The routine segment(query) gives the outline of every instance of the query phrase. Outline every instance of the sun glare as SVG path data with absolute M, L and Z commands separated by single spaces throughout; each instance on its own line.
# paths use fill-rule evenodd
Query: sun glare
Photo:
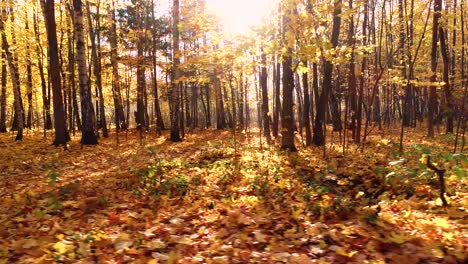
M 262 21 L 268 14 L 276 0 L 207 0 L 207 5 L 209 10 L 221 19 L 222 24 L 225 31 L 234 34 L 245 34 L 249 33 L 252 26 L 259 25 Z

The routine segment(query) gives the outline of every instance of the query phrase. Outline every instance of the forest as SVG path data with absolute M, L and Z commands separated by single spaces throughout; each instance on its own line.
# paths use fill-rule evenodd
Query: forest
M 468 263 L 468 160 L 465 148 L 468 80 L 466 2 L 462 0 L 268 0 L 264 10 L 253 10 L 245 0 L 236 22 L 240 24 L 252 14 L 263 17 L 246 32 L 232 32 L 223 21 L 223 16 L 209 7 L 215 0 L 0 0 L 0 264 L 7 263 L 370 263 Z

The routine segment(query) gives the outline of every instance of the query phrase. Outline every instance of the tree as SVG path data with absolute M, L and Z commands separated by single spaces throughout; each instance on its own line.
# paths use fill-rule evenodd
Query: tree
M 313 143 L 318 146 L 321 146 L 325 144 L 325 136 L 324 123 L 326 118 L 326 114 L 328 107 L 328 103 L 330 95 L 332 88 L 332 81 L 333 65 L 331 60 L 325 60 L 323 68 L 323 82 L 322 89 L 319 100 L 317 104 L 315 123 L 314 128 Z M 341 22 L 341 10 L 342 0 L 335 0 L 334 3 L 333 20 L 331 40 L 331 44 L 332 48 L 336 48 L 338 44 Z
M 101 32 L 100 23 L 100 1 L 97 2 L 96 7 L 96 28 L 94 28 L 91 13 L 89 1 L 86 1 L 86 5 L 88 25 L 91 47 L 91 56 L 93 71 L 93 76 L 94 74 L 96 88 L 99 100 L 99 109 L 95 109 L 99 113 L 99 117 L 98 121 L 104 137 L 108 137 L 107 123 L 106 119 L 102 81 L 101 51 L 100 44 L 101 46 L 100 30 Z
M 288 46 L 282 56 L 282 64 L 283 74 L 282 78 L 283 92 L 283 102 L 281 116 L 281 133 L 282 137 L 281 142 L 281 149 L 288 150 L 292 152 L 297 151 L 294 141 L 294 122 L 293 101 L 294 79 L 294 73 L 292 67 L 292 48 Z M 285 7 L 283 11 L 283 45 L 287 45 L 287 41 L 285 37 L 286 31 L 290 29 L 290 11 L 288 7 Z
M 20 88 L 18 76 L 19 76 L 17 66 L 14 61 L 15 60 L 14 56 L 10 50 L 10 46 L 7 38 L 4 25 L 7 16 L 4 6 L 1 11 L 0 24 L 0 29 L 2 40 L 2 49 L 4 50 L 6 59 L 8 64 L 13 88 L 14 100 L 14 119 L 16 122 L 16 126 L 17 134 L 14 141 L 21 141 L 23 138 L 24 115 L 21 100 Z
M 7 100 L 7 71 L 7 67 L 5 51 L 1 51 L 1 84 L 0 105 L 0 132 L 3 133 L 7 132 L 6 124 L 7 114 L 6 104 Z
M 431 83 L 429 95 L 428 116 L 428 137 L 434 137 L 435 113 L 437 106 L 437 90 L 435 83 L 437 80 L 437 63 L 438 65 L 437 56 L 437 49 L 439 36 L 438 35 L 439 20 L 441 15 L 442 5 L 442 0 L 434 0 L 434 5 L 433 24 L 432 33 L 431 56 L 431 75 L 430 79 Z
M 181 140 L 179 127 L 180 125 L 180 86 L 179 79 L 181 76 L 179 67 L 180 63 L 180 55 L 181 57 L 179 46 L 179 23 L 180 19 L 179 14 L 179 0 L 174 0 L 173 3 L 172 15 L 173 15 L 173 37 L 172 41 L 173 53 L 172 78 L 172 82 L 171 99 L 170 115 L 171 123 L 171 130 L 170 137 L 171 141 L 176 142 Z
M 118 65 L 118 57 L 117 50 L 118 52 L 117 39 L 117 32 L 116 19 L 115 14 L 114 1 L 111 2 L 112 7 L 108 10 L 110 18 L 111 23 L 110 27 L 109 36 L 108 35 L 111 50 L 110 51 L 110 61 L 111 61 L 113 81 L 112 86 L 112 93 L 114 102 L 115 122 L 117 129 L 127 129 L 127 124 L 123 108 L 123 103 L 121 91 L 120 77 Z
M 84 145 L 94 145 L 98 144 L 98 141 L 95 129 L 94 111 L 91 96 L 91 91 L 87 71 L 85 47 L 83 18 L 82 5 L 82 0 L 73 0 L 74 27 L 76 40 L 76 59 L 78 70 L 78 76 L 80 91 L 82 121 L 82 132 L 81 143 Z
M 54 122 L 55 132 L 55 138 L 53 144 L 57 146 L 60 145 L 65 145 L 67 141 L 67 131 L 65 113 L 63 102 L 60 71 L 56 70 L 52 70 L 50 73 L 53 96 Z M 41 0 L 41 2 L 44 14 L 48 41 L 48 51 L 50 66 L 51 69 L 56 69 L 60 68 L 59 61 L 57 39 L 55 17 L 54 0 Z
M 267 77 L 266 55 L 264 51 L 262 49 L 261 60 L 261 70 L 260 81 L 262 100 L 262 105 L 263 133 L 266 139 L 268 144 L 271 144 L 270 125 L 270 115 L 268 102 Z

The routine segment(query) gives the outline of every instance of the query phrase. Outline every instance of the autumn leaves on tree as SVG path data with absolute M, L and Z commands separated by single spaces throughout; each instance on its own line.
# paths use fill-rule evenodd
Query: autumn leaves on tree
M 166 128 L 170 129 L 170 139 L 175 142 L 184 139 L 187 128 L 209 128 L 214 124 L 217 129 L 233 128 L 251 132 L 258 128 L 268 144 L 280 143 L 282 149 L 296 151 L 298 144 L 323 146 L 333 138 L 327 138 L 327 127 L 331 126 L 333 133 L 338 132 L 344 149 L 348 142 L 360 143 L 366 140 L 375 127 L 398 125 L 401 129 L 401 138 L 406 137 L 404 128 L 427 124 L 427 136 L 434 137 L 440 125 L 445 124 L 445 132 L 456 134 L 456 145 L 464 136 L 466 128 L 466 68 L 465 3 L 454 0 L 367 1 L 280 1 L 271 12 L 271 19 L 255 28 L 252 36 L 237 36 L 224 33 L 216 16 L 209 13 L 205 2 L 197 0 L 172 1 L 166 14 L 158 1 L 131 1 L 127 5 L 115 0 L 57 2 L 42 0 L 24 2 L 4 1 L 2 7 L 2 62 L 0 108 L 0 132 L 6 132 L 10 126 L 17 133 L 16 139 L 21 141 L 24 129 L 43 128 L 44 133 L 54 127 L 54 145 L 65 145 L 77 128 L 81 131 L 81 144 L 97 144 L 99 135 L 109 137 L 109 131 L 124 131 L 135 125 L 141 132 L 141 137 L 153 129 L 160 135 Z M 17 28 L 15 24 L 23 24 L 25 28 Z

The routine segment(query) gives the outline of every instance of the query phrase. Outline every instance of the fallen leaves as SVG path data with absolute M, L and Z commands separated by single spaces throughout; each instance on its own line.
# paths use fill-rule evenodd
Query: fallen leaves
M 0 209 L 0 224 L 6 228 L 0 230 L 0 262 L 26 262 L 30 258 L 42 261 L 117 263 L 129 262 L 144 263 L 322 263 L 385 263 L 386 258 L 403 263 L 420 262 L 452 263 L 464 259 L 468 244 L 464 235 L 466 215 L 467 194 L 460 187 L 449 200 L 453 206 L 449 208 L 438 208 L 431 186 L 418 184 L 416 194 L 407 200 L 392 188 L 402 187 L 401 172 L 411 173 L 412 159 L 389 158 L 380 153 L 361 154 L 329 161 L 321 159 L 320 149 L 308 149 L 294 156 L 287 156 L 272 148 L 262 151 L 247 144 L 241 145 L 235 157 L 228 133 L 209 132 L 204 134 L 194 134 L 178 146 L 156 139 L 154 144 L 147 147 L 140 146 L 136 135 L 129 133 L 130 139 L 115 151 L 115 145 L 110 139 L 98 147 L 82 149 L 71 144 L 69 153 L 38 144 L 38 148 L 44 148 L 40 158 L 31 158 L 32 153 L 39 153 L 39 149 L 21 149 L 22 159 L 35 159 L 31 166 L 34 177 L 8 178 L 9 184 L 1 182 L 0 193 L 6 193 Z M 60 176 L 54 184 L 49 185 L 49 172 L 60 169 Z M 132 172 L 137 169 L 148 172 L 144 181 Z M 392 143 L 380 141 L 379 149 L 392 148 Z M 160 193 L 152 194 L 144 188 L 152 186 Z M 46 161 L 50 166 L 39 168 L 41 161 Z M 48 193 L 57 193 L 55 197 L 47 196 Z M 7 168 L 19 175 L 20 171 Z M 380 163 L 382 171 L 375 170 Z M 458 180 L 452 177 L 447 182 Z

